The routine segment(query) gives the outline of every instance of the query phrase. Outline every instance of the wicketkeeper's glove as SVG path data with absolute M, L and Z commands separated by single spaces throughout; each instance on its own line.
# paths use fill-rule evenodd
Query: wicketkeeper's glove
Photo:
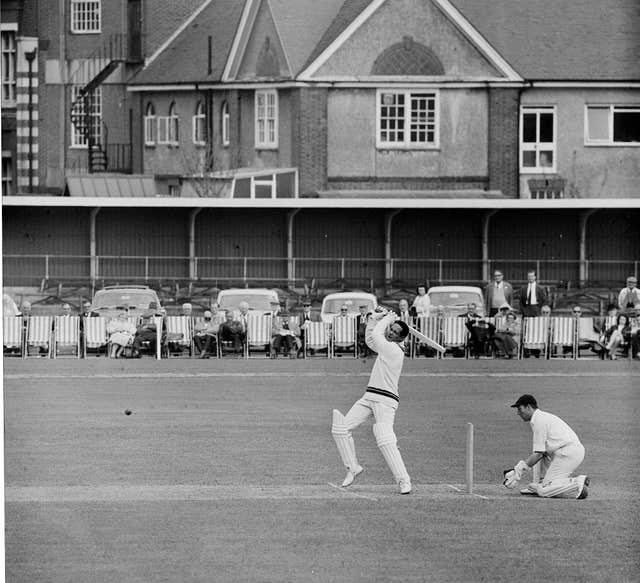
M 515 487 L 522 477 L 523 473 L 529 470 L 529 467 L 524 460 L 520 460 L 512 469 L 504 470 L 503 474 L 504 476 L 503 485 L 508 488 L 511 489 Z

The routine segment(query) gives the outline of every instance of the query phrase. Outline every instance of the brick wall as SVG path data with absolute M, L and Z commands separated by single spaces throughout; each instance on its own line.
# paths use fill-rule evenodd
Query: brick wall
M 294 100 L 293 108 L 295 112 L 292 117 L 296 121 L 292 124 L 293 140 L 293 162 L 299 169 L 299 192 L 301 197 L 314 196 L 318 190 L 326 189 L 327 165 L 327 101 L 328 91 L 324 88 L 301 88 Z
M 499 88 L 491 88 L 489 92 L 489 129 L 488 150 L 489 172 L 489 189 L 502 191 L 505 196 L 513 198 L 519 198 L 519 188 L 518 184 L 519 170 L 518 156 L 519 152 L 519 93 L 517 89 Z

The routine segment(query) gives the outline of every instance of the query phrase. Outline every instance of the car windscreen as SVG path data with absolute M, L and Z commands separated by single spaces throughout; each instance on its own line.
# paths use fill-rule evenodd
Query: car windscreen
M 272 309 L 271 302 L 274 298 L 272 295 L 246 294 L 240 292 L 237 294 L 231 294 L 220 296 L 219 301 L 220 309 L 225 310 L 237 310 L 241 302 L 246 301 L 248 304 L 251 310 L 268 311 Z
M 154 294 L 143 291 L 137 291 L 133 290 L 129 291 L 112 290 L 104 293 L 98 294 L 94 297 L 93 309 L 110 308 L 121 308 L 126 306 L 130 308 L 147 309 L 151 301 L 158 302 Z
M 431 302 L 431 306 L 465 306 L 470 303 L 474 303 L 479 306 L 482 305 L 482 299 L 477 293 L 461 291 L 449 291 L 447 292 L 434 292 L 428 294 Z
M 365 298 L 343 298 L 341 299 L 331 299 L 325 302 L 323 309 L 323 313 L 339 313 L 342 305 L 347 305 L 350 314 L 359 314 L 359 306 L 363 305 L 367 305 L 367 312 L 373 311 L 374 305 L 371 299 Z

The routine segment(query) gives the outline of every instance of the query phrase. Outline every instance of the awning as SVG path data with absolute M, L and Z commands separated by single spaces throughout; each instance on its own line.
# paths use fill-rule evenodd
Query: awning
M 80 175 L 66 177 L 68 196 L 77 197 L 105 197 L 109 198 L 136 197 L 158 197 L 154 176 L 139 175 Z

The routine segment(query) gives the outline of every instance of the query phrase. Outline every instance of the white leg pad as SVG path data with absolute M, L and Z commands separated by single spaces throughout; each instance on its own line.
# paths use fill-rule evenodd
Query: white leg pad
M 356 471 L 359 467 L 355 450 L 355 446 L 351 431 L 348 428 L 344 416 L 337 410 L 333 410 L 333 419 L 331 431 L 337 448 L 342 461 L 346 468 L 352 471 Z
M 538 484 L 536 489 L 539 496 L 544 497 L 577 498 L 580 488 L 579 481 L 575 478 L 558 478 L 560 479 L 555 479 L 548 483 Z
M 393 426 L 387 423 L 377 423 L 373 425 L 373 431 L 377 445 L 381 452 L 397 483 L 402 480 L 410 482 L 410 478 L 397 445 L 397 439 L 393 430 Z

